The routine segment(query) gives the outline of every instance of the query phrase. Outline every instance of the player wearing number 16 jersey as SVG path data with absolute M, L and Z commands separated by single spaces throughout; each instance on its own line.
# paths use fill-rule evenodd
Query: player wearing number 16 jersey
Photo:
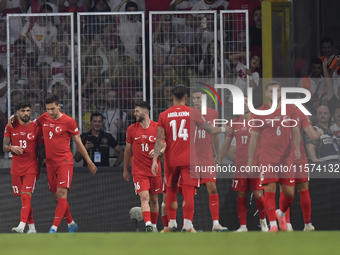
M 260 173 L 254 173 L 251 175 L 243 171 L 243 167 L 248 166 L 248 150 L 251 133 L 251 128 L 248 123 L 252 120 L 252 114 L 248 107 L 248 100 L 246 96 L 244 99 L 244 109 L 245 114 L 234 119 L 229 124 L 233 128 L 233 133 L 226 135 L 226 139 L 216 160 L 219 165 L 220 163 L 229 150 L 233 137 L 236 137 L 236 154 L 235 161 L 236 171 L 233 178 L 231 190 L 237 191 L 237 209 L 240 227 L 236 232 L 244 232 L 248 231 L 246 223 L 247 213 L 247 194 L 249 190 L 249 187 L 251 187 L 259 214 L 260 220 L 261 231 L 268 232 L 268 228 L 266 220 L 266 213 L 263 194 L 263 187 L 261 184 Z
M 194 210 L 194 197 L 195 189 L 199 184 L 199 180 L 197 174 L 193 168 L 192 172 L 190 167 L 198 164 L 194 140 L 195 128 L 197 126 L 211 134 L 216 134 L 226 131 L 226 128 L 213 127 L 209 125 L 197 110 L 185 105 L 187 94 L 187 88 L 182 85 L 178 85 L 172 89 L 171 94 L 174 105 L 170 108 L 160 114 L 158 124 L 158 133 L 154 153 L 152 168 L 152 173 L 156 176 L 158 173 L 158 157 L 166 136 L 167 141 L 167 145 L 165 153 L 165 173 L 167 184 L 166 210 L 169 222 L 168 226 L 169 231 L 176 231 L 177 227 L 176 217 L 177 207 L 177 197 L 179 176 L 181 176 L 181 183 L 183 199 L 183 214 L 184 222 L 182 231 L 189 231 L 193 232 L 192 226 L 192 222 Z
M 158 194 L 162 192 L 162 184 L 161 171 L 155 177 L 151 171 L 153 152 L 154 154 L 154 147 L 157 135 L 157 123 L 149 119 L 150 106 L 148 102 L 142 101 L 136 104 L 134 113 L 137 122 L 129 126 L 127 130 L 126 145 L 124 156 L 124 167 L 123 178 L 127 181 L 129 181 L 130 177 L 128 169 L 131 157 L 131 153 L 133 150 L 132 170 L 133 180 L 136 194 L 140 195 L 141 205 L 141 209 L 147 232 L 157 232 L 157 224 L 159 208 L 158 201 Z M 158 158 L 157 163 L 160 168 L 160 161 Z
M 11 230 L 16 233 L 23 233 L 27 221 L 29 228 L 28 233 L 36 233 L 33 217 L 33 212 L 31 204 L 31 197 L 35 186 L 36 180 L 39 177 L 43 160 L 43 149 L 42 142 L 43 144 L 41 128 L 35 123 L 30 120 L 31 107 L 30 102 L 22 101 L 16 106 L 17 114 L 19 117 L 19 121 L 15 122 L 12 128 L 7 125 L 5 129 L 5 133 L 3 143 L 3 148 L 4 152 L 11 152 L 13 153 L 11 170 L 13 195 L 16 196 L 21 196 L 22 204 L 20 222 L 18 226 Z M 39 163 L 37 160 L 37 151 L 39 156 Z

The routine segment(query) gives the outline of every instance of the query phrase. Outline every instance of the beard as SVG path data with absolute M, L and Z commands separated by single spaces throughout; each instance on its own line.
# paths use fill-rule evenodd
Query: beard
M 23 116 L 26 117 L 28 117 L 27 120 L 22 117 L 19 117 L 21 121 L 23 121 L 25 123 L 29 121 L 31 119 L 27 116 Z
M 145 115 L 143 114 L 139 116 L 137 122 L 138 122 L 142 123 L 145 119 Z

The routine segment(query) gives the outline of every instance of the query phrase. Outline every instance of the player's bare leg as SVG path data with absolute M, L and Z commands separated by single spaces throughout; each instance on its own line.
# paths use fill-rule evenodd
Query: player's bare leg
M 287 231 L 287 225 L 285 217 L 285 214 L 287 210 L 291 205 L 294 199 L 294 190 L 295 188 L 296 187 L 283 184 L 281 186 L 282 191 L 282 195 L 280 198 L 280 203 L 279 208 L 281 209 L 276 210 L 276 215 L 279 222 L 280 230 L 283 231 Z
M 235 232 L 247 232 L 248 230 L 246 224 L 247 208 L 246 201 L 247 197 L 247 193 L 242 191 L 237 191 L 237 207 L 238 217 L 240 225 L 240 228 Z
M 260 219 L 261 232 L 268 232 L 268 227 L 266 219 L 266 212 L 265 205 L 264 201 L 263 190 L 255 190 L 253 191 L 255 202 L 256 200 L 256 205 L 259 213 Z
M 265 196 L 265 206 L 269 222 L 270 222 L 270 228 L 269 232 L 277 232 L 278 230 L 276 219 L 276 204 L 275 200 L 276 190 L 276 184 L 274 181 L 273 183 L 269 183 L 264 185 L 264 189 L 265 193 L 264 198 Z
M 311 223 L 311 201 L 309 191 L 309 183 L 307 180 L 306 182 L 298 183 L 296 184 L 298 192 L 299 192 L 300 196 L 300 203 L 302 210 L 304 221 L 305 224 L 304 231 L 314 231 L 315 229 L 313 225 Z
M 151 221 L 153 229 L 153 232 L 158 232 L 157 229 L 157 224 L 159 212 L 158 195 L 159 194 L 150 194 L 150 207 Z
M 162 221 L 164 229 L 160 232 L 164 232 L 168 227 L 168 221 L 166 209 L 166 198 L 167 194 L 165 193 L 163 193 L 163 199 L 161 209 Z
M 138 194 L 140 197 L 141 205 L 141 209 L 147 232 L 152 232 L 153 230 L 152 224 L 151 221 L 150 205 L 149 204 L 150 198 L 149 191 L 145 190 L 138 193 Z
M 27 222 L 30 215 L 30 213 L 32 213 L 31 217 L 33 220 L 33 211 L 31 205 L 31 199 L 32 193 L 28 192 L 22 192 L 21 194 L 21 198 L 22 204 L 20 221 L 19 225 L 16 227 L 12 228 L 12 232 L 17 233 L 23 233 Z M 34 222 L 29 222 L 29 229 L 28 233 L 36 233 L 35 228 Z
M 177 199 L 178 187 L 176 183 L 176 186 L 168 186 L 167 188 L 166 205 L 166 209 L 169 223 L 168 224 L 168 230 L 172 231 L 176 231 L 177 229 L 177 225 L 176 216 L 178 205 Z
M 217 190 L 216 183 L 214 182 L 207 182 L 206 184 L 207 190 L 209 194 L 209 206 L 213 222 L 213 226 L 212 231 L 216 231 L 218 232 L 222 231 L 226 231 L 229 229 L 228 228 L 221 226 L 219 222 L 219 198 Z

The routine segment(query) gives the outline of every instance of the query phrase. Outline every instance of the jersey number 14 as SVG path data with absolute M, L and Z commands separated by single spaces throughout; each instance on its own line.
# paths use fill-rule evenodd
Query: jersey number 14
M 169 123 L 172 128 L 173 137 L 173 141 L 175 141 L 178 139 L 176 138 L 181 138 L 185 141 L 187 141 L 189 136 L 188 134 L 188 130 L 185 128 L 186 120 L 184 119 L 182 119 L 180 125 L 180 127 L 178 133 L 177 132 L 177 121 L 175 120 L 170 121 L 170 123 Z

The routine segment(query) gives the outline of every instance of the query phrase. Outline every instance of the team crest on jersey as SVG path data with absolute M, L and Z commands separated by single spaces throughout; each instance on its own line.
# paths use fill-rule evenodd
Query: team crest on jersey
M 58 133 L 62 131 L 62 130 L 58 125 L 55 129 L 56 132 Z
M 28 139 L 34 139 L 35 138 L 34 134 L 30 133 L 28 133 L 27 136 Z
M 105 137 L 104 136 L 101 140 L 102 143 L 104 144 L 108 144 L 108 139 Z
M 150 136 L 149 139 L 150 142 L 156 141 L 156 137 L 152 136 Z

